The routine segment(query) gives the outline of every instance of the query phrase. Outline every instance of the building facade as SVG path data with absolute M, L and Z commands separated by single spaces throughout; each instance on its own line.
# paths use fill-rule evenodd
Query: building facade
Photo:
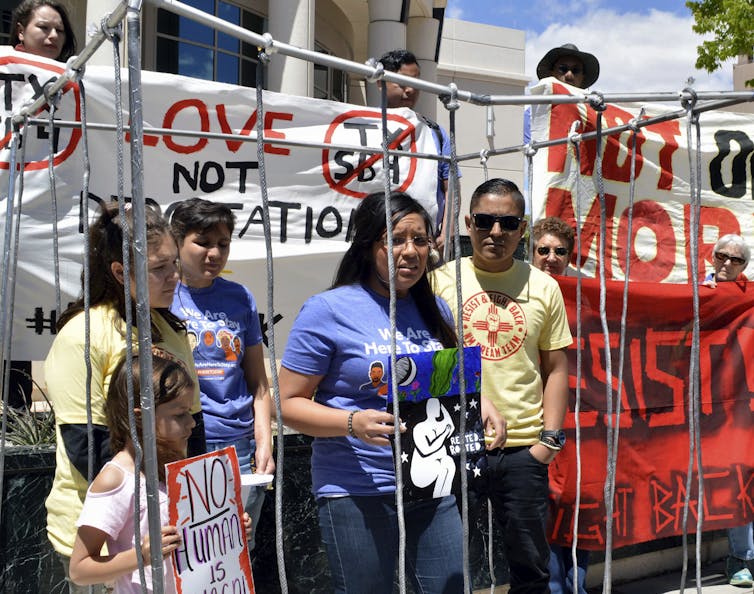
M 460 89 L 481 93 L 523 95 L 529 79 L 524 72 L 524 32 L 445 18 L 445 0 L 183 0 L 188 5 L 258 33 L 269 32 L 276 40 L 361 63 L 394 48 L 404 47 L 416 54 L 423 79 L 442 84 L 456 83 Z M 158 7 L 147 0 L 142 5 L 143 68 L 247 86 L 256 86 L 256 47 Z M 267 89 L 288 94 L 330 99 L 358 105 L 379 105 L 379 89 L 356 76 L 299 59 L 274 54 L 261 84 Z M 464 103 L 457 113 L 457 151 L 459 155 L 479 154 L 482 150 L 520 144 L 524 106 L 485 108 Z M 98 25 L 119 3 L 115 0 L 80 0 L 68 3 L 80 50 L 87 40 L 86 30 Z M 488 159 L 488 175 L 505 177 L 523 183 L 523 155 L 516 154 Z M 449 129 L 449 114 L 433 94 L 422 93 L 416 109 Z M 462 162 L 462 197 L 485 178 L 479 157 Z M 0 10 L 0 41 L 9 34 L 10 12 L 17 2 L 13 0 Z M 104 44 L 91 60 L 93 64 L 108 65 L 113 61 L 111 48 Z
M 733 89 L 736 91 L 751 91 L 752 87 L 746 84 L 747 81 L 754 79 L 754 56 L 750 55 L 739 55 L 737 63 L 733 65 Z M 734 106 L 728 109 L 733 111 L 745 113 L 754 113 L 754 104 L 750 102 L 746 102 Z

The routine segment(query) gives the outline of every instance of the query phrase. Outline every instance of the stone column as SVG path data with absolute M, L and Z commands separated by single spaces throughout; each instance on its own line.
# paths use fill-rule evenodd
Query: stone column
M 269 3 L 269 31 L 274 39 L 313 51 L 315 44 L 315 8 L 316 0 L 274 0 Z M 313 96 L 313 64 L 306 60 L 274 54 L 269 67 L 267 88 L 273 91 L 302 96 Z
M 407 49 L 415 54 L 421 71 L 421 79 L 430 82 L 436 82 L 437 69 L 436 56 L 439 27 L 439 21 L 433 18 L 419 17 L 413 17 L 408 20 L 407 35 Z M 437 120 L 438 101 L 435 94 L 423 92 L 419 97 L 416 107 L 416 111 L 432 119 Z M 441 105 L 438 109 L 444 109 Z
M 76 14 L 85 13 L 85 21 L 87 28 L 89 24 L 95 24 L 99 27 L 103 18 L 107 14 L 112 12 L 120 2 L 119 0 L 91 0 L 86 3 L 86 9 L 79 5 L 75 7 Z M 113 56 L 112 43 L 109 41 L 105 41 L 92 56 L 87 63 L 91 65 L 109 66 L 113 67 Z M 121 55 L 121 62 L 124 67 L 127 65 L 127 49 L 125 44 L 126 36 L 126 26 L 124 20 L 123 31 L 123 35 L 120 43 Z M 77 54 L 81 51 L 88 41 L 85 31 L 82 37 L 77 29 Z M 75 20 L 74 11 L 70 10 L 68 15 Z
M 393 49 L 406 48 L 406 26 L 405 22 L 407 18 L 409 0 L 369 0 L 368 58 L 378 58 L 384 53 Z M 367 105 L 380 106 L 380 92 L 376 85 L 367 83 Z

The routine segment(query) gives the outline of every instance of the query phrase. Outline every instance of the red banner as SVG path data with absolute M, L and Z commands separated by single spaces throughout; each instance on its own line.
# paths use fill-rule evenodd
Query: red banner
M 692 286 L 633 282 L 629 286 L 621 401 L 617 407 L 620 330 L 624 283 L 607 281 L 605 300 L 612 369 L 612 428 L 619 430 L 613 518 L 614 548 L 682 533 L 690 451 L 689 374 L 692 349 L 693 313 Z M 754 432 L 752 426 L 754 367 L 747 364 L 754 349 L 754 283 L 727 282 L 714 289 L 699 286 L 700 322 L 699 376 L 700 384 L 699 424 L 703 475 L 703 530 L 709 530 L 741 525 L 754 518 Z M 579 548 L 604 549 L 606 529 L 604 491 L 607 464 L 608 404 L 605 340 L 600 315 L 600 288 L 597 280 L 582 279 L 581 338 L 581 384 L 579 425 L 582 476 L 578 534 Z M 566 420 L 567 444 L 550 467 L 551 505 L 549 535 L 552 540 L 568 546 L 572 540 L 577 466 L 575 405 L 577 373 L 576 328 L 576 278 L 559 278 L 575 343 L 569 350 L 570 400 Z M 693 465 L 687 531 L 695 532 L 699 504 L 697 464 Z

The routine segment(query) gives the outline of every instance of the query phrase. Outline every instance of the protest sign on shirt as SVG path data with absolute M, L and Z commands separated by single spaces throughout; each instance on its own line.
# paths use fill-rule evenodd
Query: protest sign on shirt
M 173 554 L 173 567 L 178 593 L 187 594 L 202 592 L 231 592 L 241 594 L 254 594 L 254 588 L 247 539 L 243 519 L 244 514 L 239 467 L 235 448 L 231 446 L 220 450 L 166 465 L 166 476 L 170 524 L 176 526 L 182 539 L 182 544 Z
M 452 493 L 461 498 L 461 454 L 465 441 L 467 474 L 469 486 L 482 481 L 486 470 L 486 454 L 481 416 L 481 356 L 479 346 L 463 348 L 466 405 L 465 414 L 465 433 L 461 433 L 462 406 L 461 401 L 459 352 L 457 348 L 409 354 L 396 359 L 396 376 L 400 418 L 407 428 L 401 435 L 401 461 L 403 473 L 403 496 L 408 501 L 448 496 Z M 388 372 L 388 412 L 393 412 L 392 372 Z

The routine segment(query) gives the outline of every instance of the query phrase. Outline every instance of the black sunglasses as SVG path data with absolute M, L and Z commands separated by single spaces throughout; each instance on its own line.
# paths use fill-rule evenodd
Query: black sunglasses
M 732 263 L 736 265 L 742 265 L 746 263 L 746 259 L 739 257 L 730 255 L 724 252 L 715 252 L 714 257 L 720 262 L 724 264 L 728 259 Z
M 499 223 L 502 230 L 509 231 L 514 231 L 518 229 L 523 219 L 521 217 L 510 215 L 495 215 L 484 213 L 474 213 L 472 216 L 475 227 L 480 230 L 491 230 L 495 223 Z
M 555 68 L 559 73 L 564 75 L 570 71 L 575 76 L 580 75 L 583 71 L 581 67 L 577 66 L 570 65 L 564 64 L 560 64 Z
M 539 246 L 536 251 L 541 256 L 545 256 L 549 255 L 550 251 L 554 251 L 557 256 L 562 257 L 566 256 L 568 252 L 565 247 L 559 247 L 551 248 L 547 246 Z

